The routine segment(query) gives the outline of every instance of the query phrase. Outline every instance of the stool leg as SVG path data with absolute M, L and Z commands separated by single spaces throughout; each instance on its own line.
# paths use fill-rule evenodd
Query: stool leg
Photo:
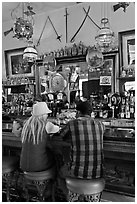
M 103 193 L 96 193 L 98 194 L 88 195 L 84 195 L 84 201 L 87 202 L 100 202 L 101 198 L 101 194 Z
M 14 187 L 15 185 L 15 190 L 18 195 L 19 195 L 18 188 L 18 181 L 20 174 L 18 170 L 17 169 L 14 173 L 15 183 Z
M 75 193 L 73 193 L 73 192 L 69 190 L 67 198 L 68 202 L 78 202 L 79 194 Z
M 53 180 L 52 187 L 51 195 L 52 197 L 52 202 L 55 202 L 55 187 L 56 185 L 54 181 Z
M 100 202 L 102 193 L 103 192 L 95 194 L 91 195 L 86 195 L 80 194 L 82 195 L 69 191 L 68 196 L 68 200 L 67 198 L 68 202 Z
M 44 194 L 46 187 L 47 189 L 48 180 L 44 180 L 46 181 L 33 181 L 33 182 L 35 185 L 37 189 L 39 196 L 39 201 L 41 202 L 45 200 L 44 198 Z
M 26 202 L 29 202 L 29 195 L 27 185 L 27 179 L 24 178 L 23 181 L 23 189 L 25 193 L 26 198 Z
M 10 189 L 11 175 L 11 171 L 10 173 L 6 173 L 2 175 L 3 178 L 6 182 L 6 196 L 7 202 L 10 202 Z

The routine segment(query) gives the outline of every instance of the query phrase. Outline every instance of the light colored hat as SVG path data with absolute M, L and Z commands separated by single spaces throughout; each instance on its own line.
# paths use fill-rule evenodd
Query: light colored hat
M 46 103 L 47 102 L 37 102 L 37 103 L 33 105 L 33 110 L 32 115 L 35 116 L 41 116 L 52 112 L 48 107 Z

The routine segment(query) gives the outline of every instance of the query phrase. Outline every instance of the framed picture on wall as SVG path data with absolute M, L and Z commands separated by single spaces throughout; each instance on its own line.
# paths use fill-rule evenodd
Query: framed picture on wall
M 115 72 L 116 68 L 116 56 L 118 52 L 119 51 L 115 51 L 111 52 L 103 53 L 104 62 L 102 66 L 97 68 L 93 70 L 89 70 L 88 76 L 88 80 L 99 79 L 97 80 L 103 81 L 101 80 L 103 79 L 107 79 L 107 83 L 109 78 L 109 84 L 106 84 L 112 87 L 111 88 L 111 92 L 113 93 L 115 92 L 115 88 L 116 80 L 115 82 L 116 70 Z M 100 85 L 102 85 L 102 81 L 101 83 Z M 111 79 L 111 83 L 110 81 Z
M 6 72 L 6 76 L 13 77 L 30 77 L 34 76 L 34 68 L 32 64 L 27 63 L 23 61 L 23 52 L 25 48 L 25 47 L 21 48 L 9 50 L 6 50 L 5 53 L 5 60 Z
M 127 31 L 119 32 L 119 51 L 120 67 L 120 74 L 122 75 L 121 71 L 126 71 L 128 75 L 129 70 L 130 72 L 133 71 L 134 73 L 135 67 L 135 30 L 129 30 Z

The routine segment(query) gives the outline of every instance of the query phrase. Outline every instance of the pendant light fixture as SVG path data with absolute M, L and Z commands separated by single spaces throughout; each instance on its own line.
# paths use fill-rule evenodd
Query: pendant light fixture
M 102 52 L 100 52 L 94 45 L 93 47 L 89 47 L 88 50 L 86 57 L 86 61 L 89 67 L 90 70 L 90 68 L 95 69 L 102 66 L 104 62 L 103 60 L 103 56 Z
M 31 39 L 31 38 L 33 34 L 33 28 L 34 22 L 33 15 L 35 15 L 35 11 L 34 13 L 33 8 L 30 4 L 30 3 L 25 2 L 22 2 L 18 3 L 16 8 L 14 8 L 11 12 L 11 16 L 14 21 L 14 23 L 13 27 L 9 30 L 5 31 L 4 34 L 6 37 L 12 30 L 13 32 L 13 38 L 16 38 L 22 40 L 27 40 Z
M 101 22 L 100 29 L 99 29 L 95 38 L 95 39 L 97 43 L 97 45 L 102 52 L 111 50 L 111 45 L 112 47 L 115 38 L 114 33 L 111 29 L 110 26 L 109 19 L 106 17 L 103 17 L 101 20 Z M 105 11 L 103 12 L 105 13 Z M 105 14 L 103 15 L 105 16 Z
M 29 41 L 28 44 L 27 48 L 24 50 L 23 57 L 24 60 L 31 63 L 31 62 L 35 62 L 38 56 L 38 52 L 37 51 L 33 45 L 32 41 Z

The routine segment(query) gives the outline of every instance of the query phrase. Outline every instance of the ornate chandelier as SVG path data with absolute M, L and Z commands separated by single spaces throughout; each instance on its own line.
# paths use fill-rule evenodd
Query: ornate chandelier
M 32 37 L 33 33 L 33 27 L 31 23 L 32 22 L 27 21 L 29 20 L 24 20 L 24 19 L 20 17 L 18 18 L 17 18 L 15 23 L 14 24 L 13 30 L 14 34 L 13 38 L 22 39 L 26 38 L 28 40 Z
M 102 51 L 109 51 L 111 49 L 111 45 L 113 44 L 115 37 L 114 38 L 114 33 L 110 28 L 109 22 L 108 18 L 105 17 L 101 19 L 101 29 L 99 29 L 98 33 L 97 31 L 97 36 L 95 38 L 97 42 L 97 44 L 101 50 Z
M 24 3 L 19 3 L 16 8 L 12 10 L 11 15 L 12 19 L 14 20 L 14 24 L 12 28 L 4 33 L 5 36 L 9 34 L 12 30 L 14 34 L 13 37 L 13 38 L 22 39 L 30 40 L 28 39 L 32 38 L 33 32 L 33 27 L 34 23 L 33 16 L 35 13 L 32 6 L 30 6 L 30 3 L 22 2 Z

